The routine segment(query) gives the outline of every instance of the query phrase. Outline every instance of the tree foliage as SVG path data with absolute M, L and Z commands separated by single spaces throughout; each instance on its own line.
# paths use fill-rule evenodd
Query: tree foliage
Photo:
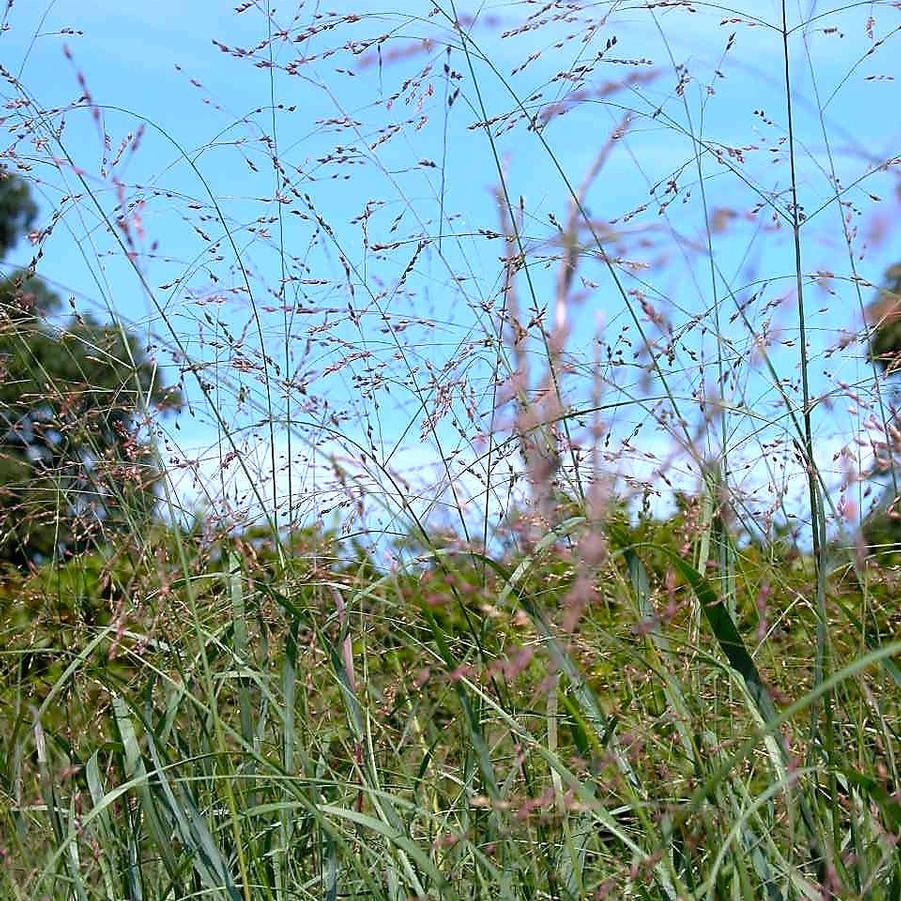
M 875 299 L 868 309 L 871 331 L 869 352 L 872 359 L 888 374 L 895 374 L 901 367 L 901 262 L 889 268 L 885 274 L 884 282 Z
M 898 462 L 901 457 L 901 411 L 897 408 L 897 391 L 891 391 L 888 400 L 888 434 L 877 450 L 877 457 L 872 474 L 878 478 L 892 477 L 876 508 L 864 522 L 863 533 L 867 546 L 881 553 L 896 552 L 901 546 L 901 510 L 897 493 Z M 901 262 L 889 268 L 885 274 L 884 282 L 867 311 L 870 328 L 869 356 L 890 380 L 893 388 L 897 382 L 897 376 L 901 371 Z
M 4 169 L 0 168 L 0 258 L 5 257 L 7 253 L 16 243 L 21 234 L 31 227 L 37 215 L 37 209 L 26 183 L 10 174 Z
M 176 409 L 182 401 L 176 391 L 168 390 L 137 337 L 115 324 L 103 324 L 88 315 L 61 316 L 61 299 L 31 271 L 15 271 L 0 282 L 0 560 L 19 565 L 90 547 L 110 531 L 133 527 L 152 516 L 157 502 L 156 486 L 160 475 L 149 440 L 148 428 L 152 411 Z M 0 252 L 11 249 L 16 231 L 30 226 L 36 212 L 26 183 L 7 173 L 0 183 Z

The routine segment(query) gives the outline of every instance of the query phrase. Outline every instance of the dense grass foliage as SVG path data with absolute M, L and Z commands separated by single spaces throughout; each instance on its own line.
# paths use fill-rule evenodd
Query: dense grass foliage
M 82 557 L 62 567 L 7 578 L 2 594 L 5 895 L 61 897 L 628 897 L 895 897 L 901 877 L 897 760 L 899 711 L 897 572 L 837 565 L 829 574 L 828 625 L 833 673 L 817 685 L 814 669 L 817 619 L 812 559 L 730 541 L 732 590 L 722 598 L 718 568 L 697 569 L 707 533 L 684 520 L 609 523 L 610 549 L 595 569 L 601 588 L 581 612 L 578 628 L 565 621 L 581 590 L 574 542 L 585 524 L 574 515 L 527 554 L 495 560 L 447 545 L 394 572 L 380 573 L 367 559 L 338 560 L 333 536 L 299 535 L 287 569 L 266 541 L 225 543 L 202 550 L 190 537 L 161 533 L 146 554 Z

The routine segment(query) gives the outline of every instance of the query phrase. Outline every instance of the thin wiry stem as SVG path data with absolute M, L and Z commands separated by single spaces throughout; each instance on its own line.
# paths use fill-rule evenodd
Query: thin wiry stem
M 816 582 L 817 640 L 814 683 L 817 688 L 831 676 L 827 628 L 828 624 L 825 600 L 826 572 L 825 518 L 820 499 L 813 434 L 811 398 L 809 380 L 809 357 L 803 277 L 801 232 L 803 220 L 798 193 L 798 181 L 796 168 L 788 19 L 786 0 L 781 0 L 783 63 L 790 173 L 792 229 L 798 311 L 799 345 L 804 433 L 803 458 L 807 476 L 808 492 L 811 515 L 811 529 Z M 833 731 L 832 696 L 831 691 L 824 694 L 825 724 L 824 745 L 828 760 L 832 759 L 834 747 Z M 817 709 L 815 703 L 811 708 L 811 755 L 819 735 Z M 836 802 L 836 784 L 834 771 L 829 771 L 833 809 Z

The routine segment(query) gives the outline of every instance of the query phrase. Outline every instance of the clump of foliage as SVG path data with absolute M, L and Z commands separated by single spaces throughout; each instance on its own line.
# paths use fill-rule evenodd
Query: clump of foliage
M 0 561 L 21 565 L 33 560 L 48 560 L 105 542 L 117 531 L 140 529 L 152 519 L 158 503 L 156 488 L 161 472 L 149 441 L 150 418 L 155 412 L 179 409 L 180 393 L 167 388 L 157 367 L 147 356 L 137 336 L 116 325 L 102 324 L 91 315 L 74 312 L 63 318 L 60 298 L 31 271 L 18 271 L 0 281 Z M 36 215 L 27 184 L 4 170 L 0 182 L 0 257 L 11 248 L 18 230 L 27 227 Z
M 890 267 L 886 272 L 883 285 L 879 289 L 877 296 L 868 309 L 868 314 L 872 329 L 869 350 L 871 359 L 888 374 L 894 374 L 901 366 L 901 264 Z
M 887 428 L 882 440 L 877 443 L 872 475 L 876 479 L 887 483 L 875 508 L 866 518 L 862 527 L 863 538 L 868 548 L 889 562 L 894 560 L 901 546 L 901 513 L 897 471 L 901 452 L 901 412 L 898 405 L 898 393 L 895 381 L 901 369 L 901 264 L 888 269 L 876 297 L 867 310 L 870 327 L 869 356 L 888 380 L 886 384 Z

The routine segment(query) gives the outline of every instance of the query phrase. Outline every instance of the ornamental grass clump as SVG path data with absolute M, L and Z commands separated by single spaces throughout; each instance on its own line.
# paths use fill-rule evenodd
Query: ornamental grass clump
M 798 10 L 781 1 L 726 10 L 691 3 L 491 4 L 468 10 L 438 0 L 386 9 L 278 7 L 256 0 L 229 9 L 181 10 L 176 28 L 163 5 L 113 13 L 100 25 L 83 8 L 7 6 L 2 19 L 5 146 L 0 179 L 0 757 L 0 896 L 21 899 L 653 898 L 894 899 L 901 891 L 898 455 L 896 343 L 898 147 L 887 118 L 899 24 L 894 3 Z

